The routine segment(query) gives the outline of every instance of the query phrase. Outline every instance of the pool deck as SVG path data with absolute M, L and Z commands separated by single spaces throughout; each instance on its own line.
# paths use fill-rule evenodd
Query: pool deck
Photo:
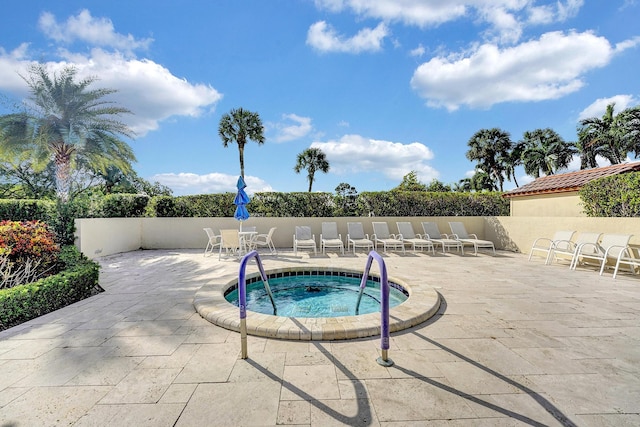
M 240 359 L 240 334 L 209 323 L 195 311 L 193 303 L 196 290 L 238 270 L 238 261 L 206 257 L 196 250 L 133 251 L 99 259 L 104 293 L 0 333 L 0 426 L 234 426 L 238 425 L 359 426 L 640 426 L 640 276 L 620 275 L 615 281 L 607 271 L 601 278 L 592 267 L 570 271 L 567 264 L 544 265 L 540 257 L 529 263 L 525 255 L 507 252 L 496 255 L 389 254 L 384 257 L 390 275 L 408 281 L 419 277 L 441 294 L 441 309 L 427 322 L 392 334 L 389 356 L 395 363 L 391 368 L 378 365 L 379 337 L 334 341 L 295 341 L 249 336 L 248 359 Z M 278 256 L 262 256 L 267 269 L 309 265 L 363 269 L 367 255 L 314 255 L 281 251 Z

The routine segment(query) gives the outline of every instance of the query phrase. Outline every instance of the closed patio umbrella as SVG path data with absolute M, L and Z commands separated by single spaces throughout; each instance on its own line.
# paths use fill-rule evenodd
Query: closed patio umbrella
M 246 184 L 242 176 L 239 176 L 237 183 L 237 187 L 238 191 L 234 200 L 234 204 L 237 206 L 234 214 L 234 218 L 240 221 L 240 231 L 242 231 L 242 222 L 250 217 L 250 215 L 246 207 L 250 200 L 249 196 L 245 193 Z

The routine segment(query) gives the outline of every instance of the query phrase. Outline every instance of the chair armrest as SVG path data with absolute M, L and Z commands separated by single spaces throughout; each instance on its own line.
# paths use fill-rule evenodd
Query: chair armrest
M 539 241 L 542 242 L 548 242 L 548 244 L 549 248 L 553 247 L 553 246 L 555 242 L 549 238 L 541 237 L 536 239 L 535 239 L 532 245 L 532 247 L 536 247 Z
M 472 233 L 471 233 L 468 235 L 474 237 L 472 238 L 478 240 L 478 238 L 476 234 Z

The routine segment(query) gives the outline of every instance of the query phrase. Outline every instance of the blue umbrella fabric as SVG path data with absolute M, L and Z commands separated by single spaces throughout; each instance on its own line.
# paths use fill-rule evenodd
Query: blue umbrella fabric
M 237 187 L 238 191 L 234 200 L 234 204 L 237 206 L 236 210 L 234 214 L 234 218 L 240 221 L 244 221 L 250 217 L 250 215 L 246 207 L 250 200 L 249 196 L 245 193 L 246 184 L 242 176 L 239 176 L 237 183 Z

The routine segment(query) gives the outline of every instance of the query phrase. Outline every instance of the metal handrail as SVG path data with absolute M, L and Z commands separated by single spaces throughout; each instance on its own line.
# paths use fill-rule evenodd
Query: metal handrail
M 238 279 L 238 291 L 240 314 L 241 349 L 242 359 L 246 359 L 248 357 L 247 344 L 246 309 L 246 265 L 251 258 L 255 258 L 266 291 L 273 305 L 274 315 L 277 315 L 277 311 L 274 299 L 271 290 L 269 286 L 267 277 L 257 250 L 254 250 L 244 255 L 240 263 Z
M 362 277 L 357 301 L 355 314 L 359 314 L 359 307 L 362 295 L 367 282 L 369 273 L 374 258 L 379 265 L 380 273 L 381 310 L 381 344 L 382 356 L 377 359 L 377 363 L 383 366 L 391 366 L 395 363 L 388 358 L 389 340 L 390 342 L 389 329 L 389 295 L 390 291 L 388 281 L 388 276 L 386 266 L 383 258 L 375 251 L 370 251 L 368 257 L 367 262 Z

